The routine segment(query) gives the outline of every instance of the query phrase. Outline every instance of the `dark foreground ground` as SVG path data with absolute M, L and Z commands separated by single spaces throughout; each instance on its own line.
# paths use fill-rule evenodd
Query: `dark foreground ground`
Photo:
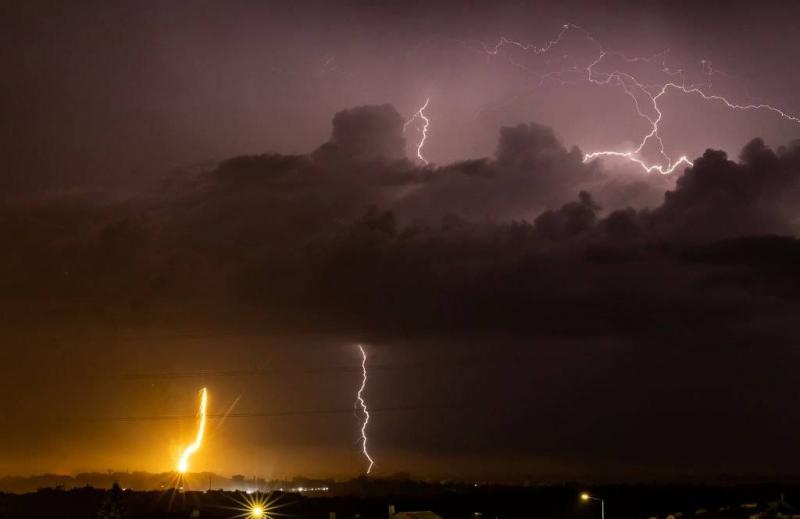
M 601 519 L 600 503 L 584 503 L 578 497 L 585 488 L 572 484 L 542 487 L 526 487 L 451 485 L 415 486 L 413 490 L 399 486 L 396 493 L 387 485 L 375 486 L 365 481 L 357 491 L 361 496 L 313 497 L 290 493 L 273 493 L 266 496 L 272 504 L 273 517 L 287 517 L 329 519 L 334 512 L 336 519 L 388 519 L 390 504 L 399 512 L 429 510 L 447 519 L 483 519 L 506 518 Z M 88 487 L 69 490 L 45 489 L 25 494 L 0 494 L 0 518 L 89 518 L 104 517 L 137 518 L 227 518 L 248 516 L 240 503 L 255 496 L 237 492 L 210 491 L 204 492 L 105 490 Z M 800 509 L 793 508 L 792 503 L 800 503 L 800 485 L 763 484 L 727 486 L 668 486 L 634 485 L 596 487 L 588 490 L 606 500 L 606 516 L 610 519 L 692 519 L 762 519 L 777 518 L 800 519 Z

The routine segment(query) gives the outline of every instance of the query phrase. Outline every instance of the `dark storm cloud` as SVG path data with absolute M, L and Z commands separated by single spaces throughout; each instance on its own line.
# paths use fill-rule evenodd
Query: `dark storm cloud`
M 483 478 L 553 474 L 565 479 L 626 471 L 640 481 L 650 473 L 796 472 L 798 299 L 800 144 L 770 149 L 753 136 L 775 145 L 797 137 L 797 125 L 768 111 L 741 112 L 672 91 L 660 98 L 665 153 L 695 159 L 694 167 L 665 177 L 602 162 L 583 164 L 581 150 L 634 149 L 649 126 L 619 87 L 539 81 L 539 74 L 589 65 L 598 50 L 575 31 L 551 54 L 526 53 L 508 44 L 494 56 L 484 52 L 503 37 L 541 47 L 566 23 L 581 25 L 607 49 L 648 57 L 669 48 L 666 65 L 738 103 L 765 102 L 797 115 L 800 2 L 585 1 L 228 2 L 9 2 L 0 4 L 0 322 L 3 331 L 0 361 L 0 473 L 126 469 L 168 470 L 171 442 L 189 436 L 177 423 L 77 423 L 74 416 L 183 415 L 192 407 L 198 378 L 130 381 L 129 371 L 286 370 L 289 376 L 211 378 L 214 407 L 241 394 L 240 411 L 350 408 L 356 380 L 353 371 L 331 375 L 293 373 L 318 367 L 358 366 L 356 341 L 365 341 L 375 366 L 418 362 L 430 368 L 378 370 L 367 391 L 372 405 L 457 404 L 443 412 L 377 413 L 369 428 L 380 471 L 406 468 L 416 475 Z M 209 470 L 264 475 L 315 471 L 354 474 L 361 470 L 352 415 L 227 421 L 204 449 Z M 426 166 L 416 159 L 421 123 L 402 125 L 430 97 Z M 658 60 L 623 64 L 644 81 L 662 81 L 665 72 Z M 644 155 L 663 160 L 650 140 Z M 616 63 L 609 55 L 595 70 L 599 73 Z
M 392 216 L 405 225 L 417 221 L 437 224 L 445 216 L 467 220 L 506 220 L 536 215 L 542 208 L 570 200 L 578 186 L 600 184 L 605 180 L 594 165 L 583 165 L 579 149 L 567 150 L 558 140 L 551 129 L 532 124 L 502 129 L 495 158 L 460 162 L 439 168 L 416 166 L 405 157 L 401 117 L 388 105 L 360 107 L 338 113 L 334 118 L 331 139 L 308 155 L 269 154 L 237 157 L 223 161 L 212 171 L 171 184 L 170 215 L 179 220 L 186 229 L 203 229 L 201 241 L 244 236 L 255 246 L 273 247 L 267 237 L 282 237 L 290 242 L 292 251 L 300 243 L 341 231 L 373 206 L 397 212 Z
M 586 150 L 626 143 L 642 133 L 627 98 L 623 103 L 598 90 L 543 89 L 542 95 L 528 96 L 533 79 L 503 59 L 490 60 L 473 51 L 504 36 L 540 46 L 549 41 L 566 21 L 586 27 L 610 48 L 645 56 L 669 47 L 676 55 L 674 66 L 692 70 L 699 59 L 714 59 L 714 67 L 743 80 L 753 95 L 797 113 L 792 100 L 799 79 L 791 67 L 798 38 L 792 24 L 799 6 L 777 0 L 762 8 L 743 2 L 643 2 L 571 0 L 567 2 L 417 2 L 407 3 L 335 2 L 232 2 L 195 5 L 148 2 L 107 3 L 88 0 L 65 6 L 57 2 L 5 2 L 0 20 L 0 57 L 8 72 L 1 86 L 3 118 L 0 122 L 0 158 L 3 170 L 0 195 L 71 187 L 139 187 L 158 178 L 165 168 L 266 149 L 305 154 L 325 137 L 331 112 L 359 103 L 391 101 L 407 116 L 418 108 L 421 100 L 431 95 L 432 134 L 428 144 L 429 159 L 443 163 L 490 153 L 497 128 L 531 120 L 545 121 Z M 707 120 L 715 125 L 692 130 L 688 122 L 665 129 L 669 147 L 694 151 L 693 141 L 711 129 L 723 133 L 719 146 L 739 146 L 751 133 L 744 118 L 745 130 L 729 128 L 712 113 Z M 519 96 L 521 101 L 505 113 L 491 109 Z M 483 129 L 475 115 L 489 111 L 491 122 Z M 777 142 L 795 130 L 792 126 L 768 137 Z M 739 36 L 744 22 L 751 37 L 746 41 Z M 781 125 L 771 118 L 764 126 Z
M 491 219 L 532 218 L 544 208 L 559 204 L 571 197 L 578 187 L 600 182 L 602 177 L 596 166 L 583 164 L 581 151 L 574 147 L 568 150 L 559 140 L 552 129 L 533 123 L 501 128 L 494 160 L 486 159 L 455 163 L 432 172 L 424 189 L 405 200 L 398 201 L 398 210 L 437 219 L 447 212 L 474 220 Z
M 763 235 L 793 236 L 798 221 L 797 194 L 800 184 L 800 144 L 773 152 L 759 140 L 752 140 L 735 163 L 722 152 L 709 150 L 685 171 L 658 207 L 613 209 L 591 194 L 592 187 L 619 203 L 627 198 L 628 184 L 582 162 L 580 150 L 565 148 L 550 129 L 534 124 L 502 128 L 495 158 L 456 163 L 441 168 L 416 166 L 403 156 L 402 118 L 388 105 L 355 107 L 334 116 L 331 140 L 309 155 L 266 154 L 225 159 L 213 170 L 176 179 L 162 195 L 100 206 L 77 197 L 42 198 L 7 206 L 4 212 L 5 243 L 12 251 L 2 266 L 7 305 L 19 294 L 51 304 L 78 301 L 77 308 L 101 307 L 124 320 L 126 315 L 156 316 L 166 308 L 205 301 L 233 313 L 260 311 L 285 325 L 373 333 L 487 330 L 539 333 L 568 332 L 639 333 L 643 327 L 662 325 L 646 315 L 685 315 L 688 309 L 710 305 L 723 315 L 746 307 L 753 290 L 773 290 L 783 281 L 794 287 L 794 278 L 782 268 L 762 278 L 763 266 L 752 261 Z M 793 237 L 781 241 L 763 237 L 765 249 L 793 251 Z M 791 287 L 775 292 L 783 298 L 795 293 Z M 725 251 L 725 261 L 714 262 L 716 250 Z
M 793 234 L 797 231 L 797 201 L 800 173 L 800 143 L 796 142 L 777 154 L 767 147 L 759 138 L 750 142 L 742 151 L 739 164 L 729 160 L 724 152 L 709 150 L 679 179 L 675 190 L 667 193 L 663 205 L 653 213 L 654 224 L 663 231 L 683 237 L 701 239 L 772 233 Z
M 339 156 L 342 160 L 357 161 L 380 159 L 393 159 L 398 160 L 405 157 L 405 140 L 403 136 L 403 119 L 390 104 L 380 106 L 364 106 L 355 108 L 337 113 L 333 120 L 333 128 L 330 142 L 319 149 L 316 154 Z
M 701 458 L 707 471 L 725 465 L 732 440 L 719 443 L 717 434 L 748 435 L 748 427 L 719 413 L 733 414 L 790 386 L 787 373 L 774 374 L 776 387 L 750 384 L 747 395 L 732 390 L 757 357 L 754 345 L 768 344 L 776 358 L 791 359 L 800 291 L 797 193 L 800 188 L 800 142 L 773 151 L 756 138 L 736 161 L 710 149 L 676 180 L 619 174 L 582 161 L 580 150 L 566 148 L 549 128 L 530 123 L 501 129 L 495 156 L 437 167 L 419 166 L 403 156 L 402 118 L 388 105 L 363 106 L 337 114 L 330 140 L 308 155 L 269 154 L 236 156 L 212 166 L 175 171 L 160 190 L 124 196 L 79 191 L 9 197 L 0 209 L 0 306 L 7 332 L 23 339 L 46 322 L 49 329 L 227 329 L 313 334 L 336 343 L 367 340 L 374 346 L 391 345 L 392 359 L 458 359 L 482 352 L 481 338 L 503 337 L 502 346 L 492 346 L 491 360 L 520 357 L 519 366 L 484 370 L 419 380 L 402 404 L 438 399 L 469 404 L 449 411 L 412 442 L 401 424 L 376 432 L 399 467 L 440 474 L 434 459 L 502 478 L 543 470 L 552 474 L 654 473 Z M 37 352 L 13 354 L 26 369 L 5 378 L 10 385 L 30 370 L 48 372 L 50 381 L 18 403 L 4 403 L 5 417 L 24 416 L 48 400 L 48 383 L 95 395 L 92 406 L 114 415 L 92 365 L 139 366 L 186 368 L 186 358 L 208 370 L 202 359 L 232 362 L 246 350 L 255 359 L 261 345 L 237 346 L 203 336 L 201 345 L 174 352 L 148 340 L 118 351 L 95 345 L 56 350 L 47 339 Z M 638 432 L 643 425 L 659 432 L 665 415 L 693 421 L 697 433 L 675 437 L 656 432 L 646 438 L 678 444 L 683 455 L 652 451 Z M 291 452 L 299 438 L 319 447 L 335 441 L 295 432 L 274 444 L 278 452 Z M 295 390 L 317 403 L 330 381 L 303 379 Z M 385 375 L 373 398 L 398 403 L 397 382 Z M 768 420 L 783 415 L 782 406 L 750 409 L 748 416 Z M 585 391 L 605 396 L 604 409 L 618 417 L 612 427 Z M 495 411 L 490 421 L 482 413 L 512 396 L 520 408 Z M 759 432 L 775 449 L 784 449 L 793 438 Z M 743 457 L 738 467 L 764 467 L 759 457 L 768 447 Z M 654 207 L 642 207 L 641 201 L 663 186 L 670 187 Z M 305 358 L 305 346 L 293 343 L 275 350 Z M 740 353 L 725 372 L 718 373 L 717 358 Z M 503 457 L 528 460 L 509 473 Z M 68 377 L 78 371 L 90 377 L 79 385 Z M 285 382 L 273 381 L 273 392 L 286 393 Z M 349 399 L 349 384 L 331 393 Z M 595 467 L 585 459 L 610 460 L 614 463 Z M 21 446 L 31 444 L 15 432 L 10 437 Z M 552 457 L 554 465 L 542 470 L 537 464 Z M 682 376 L 661 381 L 666 371 Z M 487 448 L 486 438 L 503 439 Z M 310 405 L 298 395 L 297 407 Z M 93 433 L 76 427 L 74 435 Z M 547 391 L 546 400 L 531 397 Z

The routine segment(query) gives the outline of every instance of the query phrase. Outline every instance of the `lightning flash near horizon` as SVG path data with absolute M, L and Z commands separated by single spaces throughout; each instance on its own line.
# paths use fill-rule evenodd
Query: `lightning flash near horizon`
M 615 157 L 625 159 L 636 164 L 647 172 L 671 173 L 682 164 L 693 165 L 685 154 L 675 159 L 666 153 L 660 125 L 664 116 L 659 101 L 671 91 L 687 95 L 697 96 L 706 101 L 717 102 L 731 110 L 744 111 L 760 110 L 770 112 L 791 122 L 800 124 L 800 118 L 766 103 L 738 104 L 721 95 L 710 93 L 712 74 L 719 73 L 708 60 L 701 60 L 702 70 L 707 79 L 704 83 L 688 83 L 683 69 L 672 70 L 665 62 L 669 49 L 648 57 L 630 57 L 620 52 L 608 50 L 586 30 L 575 24 L 564 24 L 556 37 L 543 46 L 523 43 L 503 37 L 492 48 L 483 43 L 481 53 L 492 56 L 499 56 L 503 47 L 510 46 L 537 56 L 543 55 L 562 44 L 568 33 L 578 32 L 595 48 L 597 53 L 586 66 L 575 65 L 550 72 L 539 72 L 507 56 L 512 65 L 538 76 L 538 87 L 548 80 L 563 85 L 568 85 L 586 82 L 599 86 L 619 86 L 627 96 L 631 98 L 636 115 L 647 122 L 649 129 L 632 149 L 624 150 L 609 149 L 592 151 L 584 154 L 584 163 L 602 157 Z M 659 72 L 667 77 L 660 82 L 647 83 L 630 72 L 613 68 L 606 72 L 595 70 L 607 64 L 611 57 L 628 64 L 657 62 L 660 67 Z M 648 161 L 643 155 L 649 145 L 653 145 L 661 160 L 654 163 Z M 566 58 L 566 54 L 558 58 Z
M 207 416 L 207 390 L 204 386 L 201 391 L 201 396 L 199 409 L 198 413 L 199 419 L 197 430 L 194 442 L 184 448 L 179 460 L 177 467 L 177 471 L 182 474 L 188 470 L 189 466 L 188 464 L 191 457 L 201 446 L 203 441 L 205 431 Z
M 421 138 L 417 144 L 416 151 L 417 158 L 422 161 L 426 166 L 430 162 L 421 154 L 427 139 L 430 120 L 425 114 L 425 110 L 428 106 L 430 101 L 430 97 L 427 97 L 423 105 L 405 122 L 403 129 L 404 134 L 408 126 L 418 118 L 424 122 L 421 131 Z
M 367 371 L 366 367 L 367 355 L 365 350 L 362 345 L 358 345 L 362 359 L 361 365 L 362 371 L 362 380 L 356 396 L 357 402 L 361 409 L 364 417 L 360 431 L 361 433 L 360 441 L 362 446 L 362 453 L 368 462 L 368 466 L 366 470 L 366 474 L 370 473 L 374 465 L 374 461 L 370 455 L 367 448 L 367 440 L 366 431 L 370 416 L 366 403 L 363 396 L 367 381 Z

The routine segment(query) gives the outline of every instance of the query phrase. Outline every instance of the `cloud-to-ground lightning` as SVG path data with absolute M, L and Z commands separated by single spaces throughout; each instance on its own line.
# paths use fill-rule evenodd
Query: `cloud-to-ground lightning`
M 199 417 L 197 430 L 194 442 L 184 448 L 179 460 L 177 467 L 178 473 L 186 473 L 189 467 L 189 460 L 194 453 L 199 449 L 203 441 L 205 431 L 207 416 L 207 405 L 208 399 L 207 394 L 207 390 L 204 386 L 201 391 L 200 405 L 198 413 Z
M 362 411 L 363 419 L 360 431 L 361 435 L 360 440 L 363 455 L 368 462 L 368 466 L 366 470 L 366 474 L 370 473 L 374 465 L 374 461 L 368 452 L 367 443 L 367 437 L 366 432 L 370 417 L 369 411 L 364 398 L 364 393 L 367 381 L 367 367 L 366 369 L 367 356 L 366 352 L 362 345 L 358 345 L 362 359 L 361 365 L 362 371 L 362 376 L 361 383 L 356 396 L 357 402 Z
M 772 105 L 764 103 L 739 104 L 712 92 L 712 75 L 720 72 L 714 69 L 710 60 L 701 60 L 701 72 L 707 77 L 704 83 L 687 83 L 686 76 L 682 69 L 673 70 L 667 65 L 666 60 L 669 49 L 648 57 L 630 57 L 620 52 L 609 50 L 587 31 L 578 25 L 564 24 L 555 38 L 540 46 L 524 43 L 503 37 L 492 47 L 482 43 L 480 52 L 490 56 L 499 56 L 505 46 L 538 56 L 547 54 L 562 44 L 568 33 L 579 32 L 596 51 L 586 66 L 573 64 L 555 71 L 541 72 L 526 66 L 508 55 L 509 62 L 514 66 L 538 76 L 538 87 L 546 81 L 553 81 L 562 85 L 567 85 L 587 82 L 595 85 L 620 87 L 631 100 L 637 116 L 647 121 L 649 128 L 635 146 L 627 150 L 597 150 L 584 154 L 584 162 L 603 157 L 615 157 L 625 159 L 638 165 L 646 172 L 673 173 L 681 164 L 691 166 L 692 162 L 684 154 L 675 159 L 666 153 L 660 127 L 664 115 L 659 101 L 671 92 L 692 96 L 697 96 L 706 101 L 719 103 L 731 110 L 746 111 L 756 110 L 767 111 L 789 121 L 800 124 L 800 117 L 788 113 Z M 627 63 L 656 63 L 661 66 L 658 72 L 666 76 L 663 80 L 654 84 L 643 81 L 630 72 L 614 69 L 605 72 L 597 70 L 606 65 L 611 57 Z M 656 163 L 648 162 L 642 153 L 650 143 L 654 143 L 661 160 Z
M 430 162 L 423 156 L 422 152 L 427 138 L 430 121 L 428 117 L 426 116 L 425 111 L 429 104 L 431 98 L 427 97 L 425 103 L 404 123 L 403 130 L 404 133 L 409 125 L 418 118 L 424 122 L 421 131 L 421 137 L 417 144 L 416 151 L 417 158 L 427 165 Z

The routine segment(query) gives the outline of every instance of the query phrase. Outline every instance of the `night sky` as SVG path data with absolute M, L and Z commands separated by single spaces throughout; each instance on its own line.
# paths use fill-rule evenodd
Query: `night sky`
M 800 295 L 800 39 L 800 2 L 444 1 L 234 2 L 3 2 L 0 13 L 0 476 L 114 470 L 169 471 L 195 432 L 198 390 L 208 387 L 210 420 L 205 442 L 192 460 L 192 470 L 277 477 L 298 475 L 348 477 L 364 473 L 356 395 L 361 379 L 359 343 L 368 354 L 369 447 L 378 477 L 406 471 L 417 477 L 533 481 L 588 479 L 649 481 L 732 476 L 798 475 Z M 632 153 L 586 160 L 587 153 Z

